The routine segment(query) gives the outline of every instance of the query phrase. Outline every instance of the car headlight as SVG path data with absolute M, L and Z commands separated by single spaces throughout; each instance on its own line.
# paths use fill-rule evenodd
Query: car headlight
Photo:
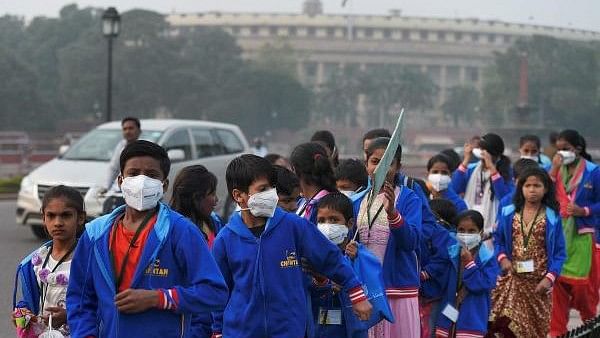
M 20 187 L 20 193 L 25 194 L 33 194 L 34 187 L 34 183 L 32 179 L 28 176 L 26 176 L 22 179 Z

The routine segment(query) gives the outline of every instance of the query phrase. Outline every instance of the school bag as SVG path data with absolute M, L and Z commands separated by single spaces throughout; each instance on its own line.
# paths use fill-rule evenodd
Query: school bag
M 361 244 L 358 244 L 358 252 L 356 258 L 350 263 L 363 286 L 364 290 L 366 296 L 373 308 L 371 316 L 368 321 L 362 321 L 354 315 L 349 316 L 345 316 L 346 322 L 347 337 L 355 337 L 358 333 L 366 331 L 378 323 L 382 320 L 386 320 L 393 323 L 394 319 L 386 294 L 385 286 L 383 278 L 383 268 L 377 257 L 365 247 Z M 342 304 L 346 311 L 352 313 L 352 304 L 347 294 L 342 299 Z

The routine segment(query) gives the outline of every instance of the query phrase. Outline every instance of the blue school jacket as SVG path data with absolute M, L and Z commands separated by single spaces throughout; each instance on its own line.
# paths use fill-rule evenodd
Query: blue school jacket
M 33 267 L 32 258 L 35 253 L 40 249 L 38 248 L 23 259 L 17 267 L 13 292 L 13 309 L 17 307 L 28 309 L 35 314 L 39 314 L 40 296 L 40 290 L 37 278 Z M 21 286 L 21 299 L 17 302 L 17 295 L 19 288 L 19 283 Z M 52 245 L 52 241 L 49 241 L 41 246 L 48 248 Z
M 383 275 L 387 296 L 393 298 L 404 298 L 417 297 L 420 284 L 420 272 L 417 254 L 422 236 L 422 204 L 421 200 L 414 191 L 402 185 L 396 204 L 396 208 L 402 217 L 402 225 L 399 227 L 392 227 L 388 241 L 383 263 Z
M 451 186 L 445 190 L 441 192 L 441 197 L 450 201 L 453 203 L 456 209 L 457 213 L 460 213 L 464 211 L 468 210 L 468 208 L 466 204 L 462 198 L 453 190 Z
M 467 334 L 484 336 L 487 331 L 489 314 L 491 310 L 491 291 L 496 287 L 496 280 L 499 273 L 499 269 L 495 253 L 483 244 L 480 248 L 474 263 L 469 264 L 463 269 L 462 282 L 468 293 L 458 309 L 459 313 L 458 319 L 456 323 L 456 330 L 457 334 Z M 457 282 L 460 260 L 460 253 L 461 247 L 455 243 L 448 248 L 449 256 L 452 262 L 448 280 L 448 285 L 445 296 L 440 303 L 440 309 L 442 312 L 448 303 L 456 308 L 456 296 Z M 439 313 L 436 331 L 443 336 L 448 336 L 452 323 L 444 314 Z
M 316 285 L 311 283 L 309 288 L 311 296 L 312 311 L 315 330 L 314 338 L 366 338 L 368 335 L 368 331 L 351 331 L 347 324 L 350 317 L 355 315 L 350 307 L 343 305 L 350 303 L 347 293 L 339 293 L 335 295 L 332 294 L 332 284 L 329 280 L 325 285 Z M 330 310 L 332 309 L 341 311 L 342 317 L 341 325 L 327 325 L 319 323 L 320 309 L 325 309 Z M 348 299 L 342 300 L 342 296 Z
M 458 169 L 454 172 L 452 176 L 451 187 L 457 194 L 464 194 L 466 191 L 467 185 L 476 167 L 481 161 L 480 162 L 472 163 L 466 168 L 461 164 Z M 492 185 L 495 197 L 500 200 L 509 193 L 512 186 L 514 186 L 514 182 L 510 179 L 506 180 L 498 173 L 496 176 L 492 177 Z M 509 178 L 513 176 L 511 167 L 509 174 Z
M 562 226 L 562 221 L 559 214 L 551 208 L 546 207 L 546 250 L 548 259 L 547 266 L 548 271 L 547 277 L 553 282 L 560 274 L 563 264 L 566 259 L 565 241 Z M 515 206 L 512 204 L 501 209 L 501 216 L 498 220 L 498 226 L 494 234 L 494 241 L 499 263 L 504 257 L 512 261 L 512 251 L 513 247 L 512 226 L 515 213 Z
M 574 203 L 581 207 L 588 208 L 590 212 L 589 216 L 579 217 L 574 217 L 579 234 L 593 233 L 598 225 L 598 217 L 600 217 L 600 168 L 592 162 L 586 161 L 586 166 L 584 170 L 582 179 L 577 190 Z
M 125 206 L 116 209 L 110 214 L 96 219 L 86 225 L 86 229 L 78 243 L 71 265 L 70 281 L 67 292 L 67 315 L 72 337 L 162 337 L 188 337 L 192 336 L 191 323 L 192 314 L 218 311 L 225 306 L 227 299 L 227 288 L 222 276 L 209 251 L 202 234 L 194 224 L 161 202 L 155 226 L 149 235 L 132 281 L 131 288 L 152 290 L 161 289 L 174 289 L 178 296 L 178 305 L 176 310 L 165 310 L 153 309 L 137 314 L 127 314 L 119 313 L 114 302 L 116 293 L 115 280 L 109 249 L 109 236 L 116 217 L 123 213 Z
M 307 289 L 304 281 L 305 277 L 301 266 L 300 257 L 305 258 L 314 270 L 323 274 L 343 287 L 345 292 L 361 285 L 352 268 L 343 257 L 340 249 L 323 236 L 316 227 L 305 219 L 277 208 L 273 217 L 268 220 L 266 228 L 260 238 L 256 238 L 243 222 L 240 213 L 235 213 L 216 239 L 213 249 L 213 254 L 230 290 L 230 298 L 223 313 L 214 313 L 213 332 L 222 333 L 224 337 L 236 338 L 241 337 L 304 337 L 308 327 L 312 325 L 312 318 Z
M 428 299 L 436 299 L 442 297 L 447 286 L 448 280 L 448 276 L 450 269 L 452 263 L 449 256 L 447 248 L 457 243 L 455 238 L 450 233 L 443 225 L 436 223 L 429 239 L 423 241 L 430 251 L 435 253 L 428 258 L 427 262 L 422 262 L 421 269 L 421 282 L 420 295 Z

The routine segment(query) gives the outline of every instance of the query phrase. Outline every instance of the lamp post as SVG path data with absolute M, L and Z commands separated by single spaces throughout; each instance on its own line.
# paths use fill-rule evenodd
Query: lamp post
M 113 7 L 109 7 L 102 15 L 102 28 L 104 36 L 107 38 L 108 44 L 108 65 L 107 88 L 106 122 L 112 121 L 112 59 L 113 39 L 118 36 L 120 29 L 120 16 L 117 10 Z

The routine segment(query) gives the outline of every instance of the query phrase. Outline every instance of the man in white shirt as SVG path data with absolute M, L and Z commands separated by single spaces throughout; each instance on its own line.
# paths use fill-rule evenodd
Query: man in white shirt
M 120 171 L 119 162 L 120 155 L 125 146 L 130 143 L 137 140 L 141 133 L 141 127 L 139 119 L 135 117 L 126 117 L 121 120 L 123 140 L 118 143 L 114 151 L 111 159 L 109 164 L 108 175 L 108 179 L 107 183 L 105 187 L 107 191 L 111 189 Z

